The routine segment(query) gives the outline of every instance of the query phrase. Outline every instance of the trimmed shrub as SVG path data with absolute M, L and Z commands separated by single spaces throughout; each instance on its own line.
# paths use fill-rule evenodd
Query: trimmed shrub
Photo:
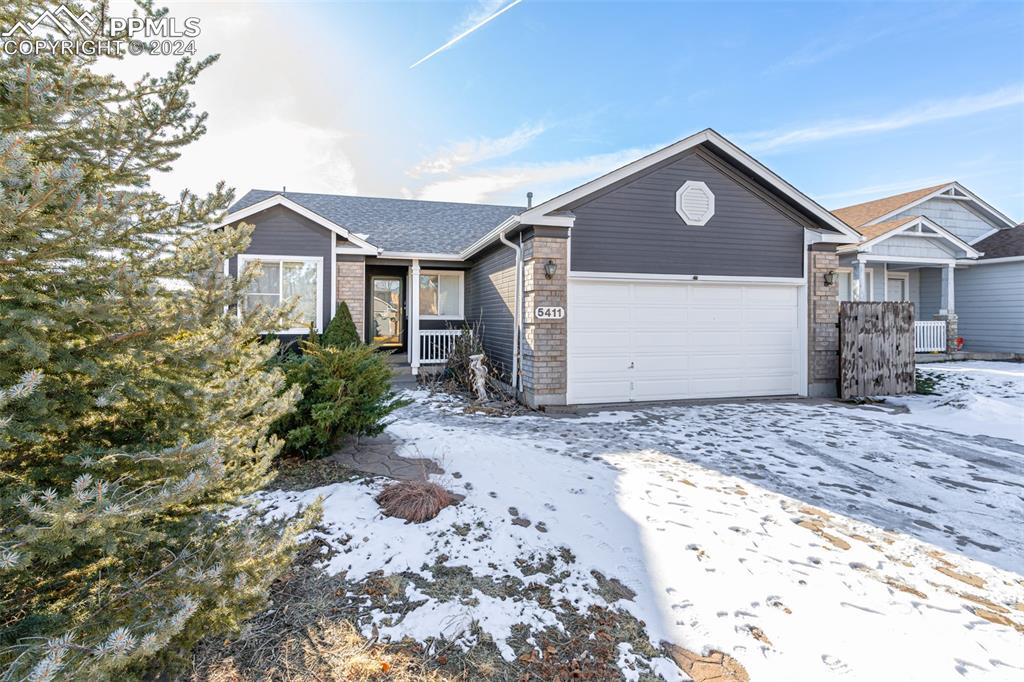
M 346 347 L 362 343 L 346 302 L 341 302 L 334 317 L 328 325 L 322 336 L 321 343 L 325 346 Z
M 385 515 L 400 518 L 413 523 L 421 523 L 435 518 L 442 509 L 455 503 L 455 499 L 451 493 L 436 483 L 425 481 L 402 481 L 388 486 L 375 498 Z
M 284 439 L 286 454 L 316 457 L 328 454 L 340 437 L 376 435 L 386 427 L 388 415 L 409 401 L 397 399 L 391 388 L 392 370 L 384 355 L 377 352 L 374 346 L 361 344 L 339 347 L 303 340 L 299 345 L 302 353 L 290 355 L 281 362 L 289 386 L 300 386 L 303 395 L 293 412 L 275 422 L 273 432 Z

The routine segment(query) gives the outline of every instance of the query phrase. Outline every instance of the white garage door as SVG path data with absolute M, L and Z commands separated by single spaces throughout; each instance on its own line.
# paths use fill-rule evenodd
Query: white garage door
M 574 280 L 570 281 L 568 400 L 576 404 L 607 402 L 786 395 L 804 393 L 801 382 L 804 354 L 801 295 L 804 288 L 795 285 L 761 284 Z

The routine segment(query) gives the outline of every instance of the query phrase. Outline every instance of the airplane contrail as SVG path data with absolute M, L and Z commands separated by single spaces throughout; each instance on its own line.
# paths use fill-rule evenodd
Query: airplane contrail
M 412 69 L 454 45 L 461 40 L 496 18 L 521 2 L 523 0 L 514 0 L 511 3 L 496 11 L 465 31 L 411 65 L 409 68 Z

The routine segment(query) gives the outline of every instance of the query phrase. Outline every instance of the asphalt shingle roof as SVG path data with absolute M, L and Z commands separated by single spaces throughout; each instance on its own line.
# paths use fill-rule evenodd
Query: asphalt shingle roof
M 944 184 L 920 189 L 874 200 L 867 202 L 833 210 L 832 213 L 852 227 L 858 228 L 868 222 L 894 211 L 927 195 L 949 184 Z
M 1000 230 L 973 245 L 979 251 L 984 253 L 982 260 L 993 258 L 1003 258 L 1024 255 L 1024 224 L 1020 224 L 1015 227 Z
M 355 234 L 365 234 L 368 242 L 387 251 L 445 253 L 456 253 L 469 246 L 507 219 L 524 211 L 525 207 L 382 198 L 261 190 L 251 190 L 231 207 L 231 211 L 242 209 L 276 195 L 280 194 Z

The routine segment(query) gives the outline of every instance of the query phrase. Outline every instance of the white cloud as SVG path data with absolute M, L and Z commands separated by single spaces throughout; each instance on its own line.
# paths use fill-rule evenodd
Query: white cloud
M 936 176 L 927 176 L 909 180 L 900 180 L 892 182 L 869 185 L 847 190 L 818 195 L 813 198 L 825 207 L 832 203 L 836 208 L 882 197 L 888 196 L 948 182 L 952 178 Z
M 594 155 L 572 160 L 512 165 L 460 175 L 431 183 L 420 189 L 417 194 L 418 198 L 426 200 L 524 204 L 526 191 L 533 191 L 537 199 L 536 203 L 557 195 L 585 182 L 589 181 L 655 150 L 632 148 L 613 152 Z
M 885 132 L 912 127 L 937 121 L 965 117 L 1005 107 L 1024 104 L 1024 87 L 1017 85 L 999 89 L 988 93 L 932 102 L 922 102 L 912 107 L 874 118 L 846 119 L 837 119 L 810 126 L 788 130 L 773 130 L 735 135 L 749 152 L 769 152 L 802 144 L 852 136 Z
M 153 188 L 173 197 L 185 186 L 200 193 L 210 190 L 221 178 L 242 193 L 254 187 L 273 189 L 286 185 L 292 190 L 355 193 L 357 189 L 352 151 L 353 139 L 346 127 L 353 104 L 322 84 L 348 75 L 325 72 L 330 66 L 310 59 L 303 32 L 296 30 L 287 6 L 246 2 L 166 2 L 173 18 L 199 17 L 201 32 L 195 41 L 199 56 L 220 52 L 221 59 L 200 76 L 192 93 L 198 109 L 209 113 L 206 135 L 185 149 L 171 172 L 152 177 Z M 177 58 L 144 56 L 104 64 L 120 78 L 131 80 L 145 72 L 162 73 L 170 69 Z M 120 0 L 111 5 L 111 16 L 128 15 L 134 4 Z
M 506 156 L 525 147 L 548 129 L 544 124 L 537 123 L 521 126 L 508 135 L 496 138 L 478 137 L 471 140 L 462 141 L 444 148 L 432 157 L 422 161 L 409 171 L 411 176 L 446 174 L 463 167 Z

